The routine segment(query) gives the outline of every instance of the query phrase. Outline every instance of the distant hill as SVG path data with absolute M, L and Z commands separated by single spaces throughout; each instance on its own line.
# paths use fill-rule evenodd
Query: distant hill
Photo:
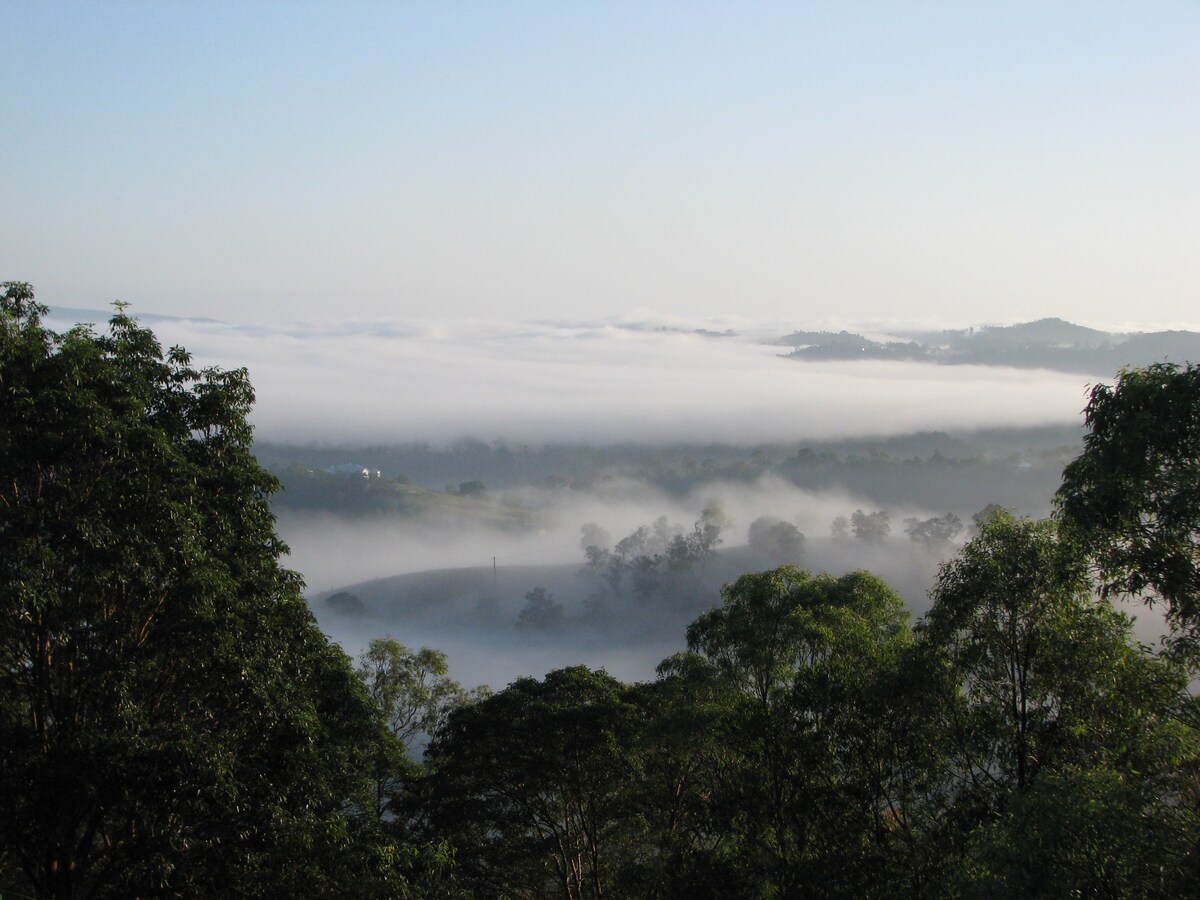
M 628 594 L 616 595 L 605 589 L 603 582 L 584 573 L 583 561 L 568 564 L 454 568 L 408 573 L 346 585 L 310 596 L 310 603 L 326 628 L 336 631 L 350 623 L 378 633 L 441 635 L 448 638 L 474 634 L 486 646 L 509 643 L 537 645 L 551 641 L 564 646 L 596 645 L 616 649 L 681 639 L 687 624 L 702 612 L 720 603 L 720 588 L 745 571 L 757 571 L 794 561 L 811 570 L 840 574 L 861 567 L 869 552 L 870 569 L 886 579 L 918 614 L 927 607 L 927 593 L 939 562 L 951 552 L 950 548 L 922 548 L 900 534 L 865 551 L 862 542 L 851 539 L 839 541 L 825 537 L 809 538 L 799 560 L 768 556 L 745 545 L 722 547 L 706 568 L 679 579 L 676 591 L 647 600 Z M 545 630 L 523 631 L 517 621 L 529 592 L 541 586 L 565 607 L 562 623 Z
M 875 341 L 857 333 L 798 331 L 780 338 L 777 343 L 796 348 L 786 355 L 799 360 L 858 359 L 905 360 L 950 364 L 996 365 L 1023 368 L 1041 368 L 1107 377 L 1125 366 L 1143 366 L 1156 362 L 1183 362 L 1200 360 L 1200 333 L 1181 331 L 1138 333 L 1110 333 L 1078 325 L 1056 318 L 1047 318 L 1028 323 L 910 334 L 907 341 Z
M 1045 318 L 1033 322 L 1006 326 L 986 326 L 978 330 L 980 335 L 1001 335 L 1006 339 L 1019 342 L 1080 347 L 1096 347 L 1110 345 L 1117 336 L 1109 333 L 1074 324 L 1058 318 Z

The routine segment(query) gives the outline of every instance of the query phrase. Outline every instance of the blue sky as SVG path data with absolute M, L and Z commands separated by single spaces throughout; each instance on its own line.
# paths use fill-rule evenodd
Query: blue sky
M 257 321 L 351 317 L 598 318 L 643 309 L 683 317 L 739 316 L 788 322 L 1003 322 L 1053 315 L 1104 325 L 1200 324 L 1200 2 L 498 3 L 37 3 L 0 0 L 0 278 L 32 281 L 44 302 L 87 308 L 121 297 L 142 311 Z

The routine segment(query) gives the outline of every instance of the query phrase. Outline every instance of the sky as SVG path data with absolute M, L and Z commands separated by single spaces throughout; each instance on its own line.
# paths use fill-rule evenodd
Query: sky
M 42 302 L 92 309 L 123 298 L 137 311 L 260 323 L 354 319 L 558 321 L 646 312 L 668 316 L 737 316 L 803 325 L 1007 323 L 1052 315 L 1104 327 L 1200 327 L 1200 2 L 833 2 L 85 3 L 0 0 L 0 280 L 32 281 Z

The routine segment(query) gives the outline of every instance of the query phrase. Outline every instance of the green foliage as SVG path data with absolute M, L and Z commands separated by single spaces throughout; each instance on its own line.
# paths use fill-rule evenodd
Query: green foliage
M 425 771 L 418 761 L 423 750 L 423 741 L 436 732 L 455 708 L 485 696 L 481 691 L 467 692 L 449 676 L 445 653 L 424 647 L 414 653 L 391 637 L 372 640 L 358 662 L 357 673 L 395 740 L 390 753 L 377 755 L 374 773 L 374 811 L 396 847 L 396 866 L 403 874 L 414 897 L 465 897 L 458 882 L 453 852 L 441 837 L 428 834 L 414 818 L 415 797 L 419 794 Z
M 985 523 L 998 513 L 1011 513 L 1006 508 L 995 503 L 989 503 L 971 517 L 972 524 L 974 533 L 978 533 Z
M 720 820 L 722 812 L 712 801 L 739 764 L 739 754 L 729 739 L 727 725 L 737 694 L 706 660 L 694 654 L 680 654 L 661 663 L 658 681 L 637 686 L 631 697 L 639 713 L 634 749 L 639 773 L 630 793 L 626 822 L 630 845 L 639 849 L 622 862 L 619 885 L 622 896 L 669 898 L 736 897 L 742 889 L 734 849 Z
M 0 309 L 0 844 L 0 892 L 41 896 L 323 896 L 748 898 L 914 896 L 1194 896 L 1200 886 L 1200 719 L 1186 668 L 1131 641 L 1128 621 L 1096 596 L 1079 540 L 1095 556 L 1109 591 L 1153 592 L 1167 601 L 1179 648 L 1194 650 L 1197 630 L 1197 369 L 1158 365 L 1093 390 L 1085 454 L 1069 467 L 1059 500 L 1063 524 L 1020 520 L 999 509 L 976 517 L 977 535 L 939 572 L 930 613 L 913 638 L 901 599 L 868 572 L 815 576 L 792 565 L 742 575 L 687 630 L 688 650 L 663 662 L 656 682 L 631 687 L 581 666 L 517 681 L 496 695 L 471 697 L 447 676 L 445 655 L 385 638 L 371 643 L 357 669 L 315 629 L 295 575 L 283 569 L 267 500 L 278 485 L 250 455 L 250 387 L 244 371 L 196 370 L 179 347 L 163 353 L 152 334 L 118 310 L 106 333 L 47 331 L 28 285 L 7 284 Z M 725 515 L 710 503 L 689 532 L 663 518 L 615 543 L 595 525 L 583 529 L 589 573 L 646 601 L 686 585 L 719 545 Z M 944 544 L 963 526 L 952 515 L 907 524 L 914 540 Z M 543 588 L 529 592 L 523 624 L 552 625 L 563 609 Z M 865 541 L 887 535 L 886 514 L 855 511 L 853 529 Z M 794 530 L 761 519 L 751 527 L 752 543 L 792 542 Z M 425 763 L 416 761 L 416 743 L 432 735 Z
M 521 679 L 496 696 L 451 713 L 432 744 L 417 814 L 428 827 L 426 843 L 447 838 L 461 885 L 481 897 L 566 897 L 725 898 L 1070 895 L 1176 896 L 1193 894 L 1200 852 L 1197 780 L 1200 746 L 1185 671 L 1130 642 L 1127 621 L 1091 596 L 1084 568 L 1059 539 L 1053 522 L 1023 522 L 999 512 L 941 573 L 932 611 L 914 641 L 902 602 L 885 584 L 867 573 L 818 577 L 792 566 L 743 575 L 723 590 L 723 605 L 698 617 L 688 629 L 688 650 L 663 662 L 656 682 L 630 688 L 581 667 L 552 673 L 543 681 Z
M 980 778 L 1021 788 L 1033 780 L 1039 767 L 1054 762 L 1056 746 L 1073 733 L 1063 716 L 1088 714 L 1088 698 L 1071 696 L 1074 691 L 1087 689 L 1080 679 L 1082 665 L 1100 648 L 1108 649 L 1123 633 L 1124 624 L 1111 610 L 1091 602 L 1084 568 L 1060 546 L 1054 522 L 1017 521 L 1005 513 L 995 514 L 955 559 L 943 566 L 933 593 L 934 604 L 921 630 L 924 645 L 941 653 L 961 680 L 969 720 L 962 722 L 964 761 Z
M 1093 388 L 1085 413 L 1088 430 L 1082 454 L 1067 466 L 1057 498 L 1060 514 L 1074 537 L 1096 556 L 1106 591 L 1155 596 L 1165 601 L 1177 650 L 1200 660 L 1200 366 L 1158 364 L 1121 372 L 1115 386 L 1100 384 Z
M 468 701 L 469 695 L 459 684 L 448 676 L 447 658 L 443 652 L 424 647 L 414 653 L 392 637 L 372 640 L 359 662 L 357 674 L 366 686 L 370 696 L 382 713 L 388 728 L 394 737 L 412 752 L 416 749 L 414 742 L 419 736 L 433 734 L 454 708 Z
M 1054 521 L 1030 522 L 996 512 L 939 576 L 931 611 L 918 632 L 923 688 L 934 701 L 928 704 L 948 756 L 942 768 L 947 852 L 954 847 L 953 834 L 970 834 L 963 877 L 983 890 L 1024 894 L 1039 880 L 1051 897 L 1051 885 L 1093 885 L 1088 895 L 1105 882 L 1107 867 L 1118 866 L 1127 877 L 1149 877 L 1143 862 L 1133 867 L 1134 856 L 1110 857 L 1122 844 L 1129 817 L 1170 819 L 1181 834 L 1197 824 L 1194 797 L 1179 805 L 1200 750 L 1196 730 L 1181 721 L 1187 675 L 1181 667 L 1150 655 L 1129 639 L 1129 621 L 1093 595 L 1083 562 L 1060 540 Z M 1137 857 L 1157 872 L 1169 862 L 1161 855 Z M 1070 784 L 1080 788 L 1073 807 L 1063 803 Z M 1186 856 L 1176 840 L 1167 856 Z M 1086 830 L 1076 820 L 1089 818 Z
M 1197 884 L 1197 816 L 1182 804 L 1169 781 L 1127 775 L 1110 768 L 1077 769 L 1067 768 L 1047 776 L 1029 790 L 1017 796 L 1000 817 L 976 832 L 964 876 L 964 888 L 973 896 L 992 898 L 1024 897 L 1037 898 L 1086 897 L 1164 898 L 1194 895 Z
M 215 895 L 297 896 L 343 895 L 349 884 L 395 891 L 389 845 L 366 810 L 372 759 L 386 750 L 387 735 L 347 659 L 316 629 L 294 574 L 282 568 L 267 499 L 277 484 L 251 456 L 248 414 L 254 396 L 244 370 L 194 369 L 180 347 L 164 354 L 153 336 L 119 309 L 102 335 L 80 327 L 61 335 L 45 329 L 29 286 L 7 283 L 0 308 L 0 607 L 0 891 L 51 896 Z
M 622 820 L 627 792 L 635 771 L 631 751 L 636 720 L 635 707 L 625 699 L 626 688 L 605 673 L 578 666 L 549 673 L 542 681 L 523 677 L 495 695 L 453 711 L 429 748 L 428 759 L 433 770 L 428 782 L 430 814 L 434 828 L 452 841 L 464 882 L 480 896 L 598 898 L 610 890 L 619 858 L 629 850 L 622 845 Z
M 723 606 L 701 615 L 687 630 L 689 648 L 711 660 L 728 680 L 762 703 L 768 703 L 782 690 L 789 689 L 798 671 L 849 652 L 857 654 L 865 661 L 903 637 L 907 615 L 902 602 L 884 583 L 862 571 L 836 579 L 828 575 L 814 576 L 791 564 L 769 571 L 745 574 L 722 590 Z
M 734 877 L 739 887 L 735 897 L 791 896 L 821 888 L 827 896 L 861 896 L 869 887 L 878 867 L 876 840 L 885 799 L 873 759 L 887 740 L 870 699 L 881 676 L 893 666 L 910 639 L 903 602 L 884 583 L 862 571 L 841 577 L 813 576 L 792 565 L 744 575 L 723 590 L 724 605 L 700 616 L 688 629 L 689 654 L 672 660 L 660 671 L 719 702 L 693 739 L 704 748 L 706 735 L 719 734 L 724 753 L 707 752 L 701 808 L 709 830 L 720 840 L 696 843 L 707 851 L 693 860 L 709 876 Z

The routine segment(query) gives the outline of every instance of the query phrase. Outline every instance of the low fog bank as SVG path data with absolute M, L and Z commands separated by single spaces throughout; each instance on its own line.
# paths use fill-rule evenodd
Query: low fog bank
M 313 596 L 313 608 L 323 629 L 354 656 L 373 638 L 390 634 L 410 646 L 432 646 L 447 652 L 453 677 L 465 684 L 502 687 L 521 675 L 541 676 L 552 668 L 581 663 L 604 669 L 625 680 L 652 679 L 658 662 L 685 648 L 686 626 L 705 610 L 720 603 L 720 588 L 742 573 L 794 562 L 813 571 L 838 574 L 865 567 L 892 585 L 917 617 L 928 608 L 927 590 L 948 550 L 891 544 L 869 548 L 827 538 L 807 541 L 803 552 L 789 559 L 756 552 L 746 546 L 725 547 L 701 570 L 680 578 L 678 588 L 646 598 L 632 592 L 617 597 L 581 563 L 540 566 L 501 566 L 419 572 L 355 584 Z M 546 621 L 528 620 L 539 592 L 555 615 Z
M 651 680 L 660 661 L 686 648 L 686 628 L 699 614 L 720 603 L 720 588 L 745 571 L 758 571 L 792 561 L 811 571 L 837 575 L 863 568 L 892 585 L 907 605 L 914 622 L 929 610 L 929 597 L 939 566 L 953 556 L 956 546 L 924 547 L 895 537 L 884 545 L 868 546 L 855 539 L 809 538 L 800 554 L 787 558 L 760 553 L 747 546 L 723 547 L 709 565 L 677 594 L 646 598 L 614 596 L 580 563 L 539 566 L 496 566 L 425 571 L 351 584 L 309 597 L 322 630 L 356 658 L 373 638 L 392 636 L 414 649 L 426 645 L 447 653 L 451 676 L 466 686 L 486 685 L 498 690 L 522 675 L 540 677 L 552 669 L 578 664 L 604 669 L 624 681 Z M 1135 638 L 1156 647 L 1167 630 L 1160 613 L 1128 600 L 1117 607 L 1134 619 Z M 538 593 L 557 614 L 549 621 L 528 621 Z
M 464 437 L 540 442 L 579 441 L 606 444 L 617 442 L 725 441 L 739 444 L 899 433 L 925 429 L 977 428 L 1073 422 L 1083 404 L 1085 382 L 1078 375 L 977 366 L 946 367 L 919 363 L 838 361 L 800 363 L 779 357 L 782 348 L 762 343 L 762 328 L 728 335 L 710 330 L 623 323 L 350 322 L 240 326 L 205 321 L 163 320 L 152 325 L 165 344 L 183 344 L 201 365 L 248 366 L 258 399 L 252 418 L 260 438 L 273 441 L 385 443 L 416 440 L 448 442 Z
M 850 531 L 834 537 L 835 521 L 880 510 L 870 498 L 841 491 L 807 491 L 772 476 L 750 483 L 709 482 L 681 497 L 644 482 L 615 478 L 587 492 L 526 487 L 518 493 L 537 518 L 535 526 L 523 533 L 440 517 L 340 517 L 327 514 L 286 513 L 279 518 L 279 532 L 293 551 L 287 563 L 304 574 L 320 625 L 353 656 L 372 638 L 390 634 L 410 646 L 430 645 L 448 653 L 453 675 L 464 683 L 501 687 L 522 674 L 539 675 L 557 666 L 586 662 L 626 679 L 649 679 L 662 658 L 684 648 L 686 625 L 719 600 L 720 586 L 745 572 L 793 562 L 811 570 L 839 574 L 863 567 L 879 575 L 896 589 L 916 615 L 923 613 L 938 564 L 953 553 L 966 530 L 952 541 L 919 544 L 905 534 L 906 520 L 926 520 L 955 511 L 965 523 L 978 509 L 948 510 L 912 505 L 889 507 L 890 532 L 869 541 Z M 630 564 L 615 590 L 610 568 L 588 566 L 581 529 L 610 548 L 641 529 L 690 536 L 706 510 L 719 509 L 721 542 L 709 558 L 669 572 L 664 565 L 641 582 Z M 783 523 L 804 536 L 798 543 L 762 541 L 763 523 Z M 759 544 L 750 546 L 753 524 L 759 523 Z
M 810 491 L 775 477 L 764 477 L 750 483 L 706 482 L 680 497 L 642 480 L 615 478 L 601 482 L 586 490 L 557 490 L 532 485 L 506 491 L 502 498 L 532 512 L 532 525 L 526 530 L 498 529 L 480 521 L 432 516 L 381 516 L 349 518 L 328 513 L 278 510 L 277 529 L 292 552 L 286 563 L 304 576 L 311 594 L 326 591 L 347 584 L 433 569 L 491 567 L 495 558 L 497 566 L 584 564 L 581 528 L 591 522 L 608 532 L 614 542 L 662 517 L 684 530 L 690 529 L 705 506 L 715 500 L 729 521 L 720 534 L 725 548 L 747 543 L 751 522 L 766 515 L 794 524 L 809 540 L 829 537 L 835 518 L 849 518 L 856 509 L 874 511 L 881 508 L 877 497 L 835 490 Z M 891 505 L 887 510 L 892 528 L 886 544 L 911 545 L 903 530 L 905 518 L 922 520 L 953 511 L 965 522 L 989 502 L 1005 503 L 1006 497 L 997 493 L 970 509 L 943 509 L 920 504 Z M 1048 497 L 1044 508 L 1018 510 L 1039 516 L 1049 510 Z

